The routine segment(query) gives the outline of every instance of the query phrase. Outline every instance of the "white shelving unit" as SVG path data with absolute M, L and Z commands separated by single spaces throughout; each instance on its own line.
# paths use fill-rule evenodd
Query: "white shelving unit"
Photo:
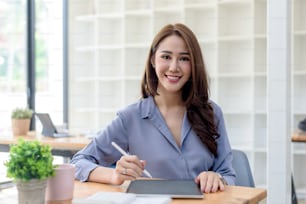
M 266 92 L 266 0 L 124 0 L 72 0 L 69 5 L 70 21 L 70 39 L 69 100 L 69 125 L 71 129 L 82 131 L 100 129 L 114 117 L 116 112 L 119 108 L 136 101 L 140 94 L 140 80 L 144 70 L 144 66 L 149 46 L 156 32 L 163 26 L 168 23 L 182 22 L 189 26 L 196 34 L 202 48 L 205 62 L 211 78 L 211 96 L 223 109 L 230 139 L 233 148 L 244 150 L 248 155 L 257 186 L 266 186 L 266 181 Z M 300 57 L 298 61 L 305 66 L 305 61 Z M 305 82 L 296 82 L 305 86 Z M 302 99 L 306 102 L 305 93 Z M 306 41 L 304 36 L 304 45 Z
M 298 127 L 298 123 L 303 119 L 306 118 L 306 60 L 305 56 L 306 50 L 306 12 L 305 14 L 306 6 L 306 0 L 293 0 L 292 3 L 292 45 L 292 88 L 292 107 L 293 119 L 292 126 L 296 128 Z M 306 160 L 306 144 L 301 143 L 292 145 L 293 159 L 293 171 L 294 181 L 296 186 L 298 198 L 306 199 L 306 179 L 305 174 L 306 168 L 305 164 Z

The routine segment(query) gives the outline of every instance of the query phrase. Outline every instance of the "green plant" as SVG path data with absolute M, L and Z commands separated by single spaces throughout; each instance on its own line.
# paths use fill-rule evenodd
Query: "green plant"
M 16 108 L 12 111 L 11 118 L 14 119 L 30 119 L 32 117 L 33 113 L 33 111 L 31 109 L 27 108 Z
M 17 144 L 15 144 L 10 147 L 9 158 L 4 164 L 7 168 L 7 176 L 11 178 L 18 180 L 27 181 L 33 179 L 45 179 L 55 175 L 55 165 L 53 165 L 53 157 L 50 146 L 46 145 L 42 145 L 38 140 L 30 141 L 26 141 L 22 139 L 19 139 Z

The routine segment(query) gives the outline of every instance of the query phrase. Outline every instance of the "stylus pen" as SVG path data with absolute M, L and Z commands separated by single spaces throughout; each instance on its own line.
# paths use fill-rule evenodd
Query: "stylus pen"
M 114 142 L 110 143 L 113 145 L 111 146 L 114 146 L 121 154 L 125 156 L 130 155 L 126 152 L 119 146 Z M 143 173 L 150 178 L 152 178 L 151 174 L 145 169 L 144 168 Z

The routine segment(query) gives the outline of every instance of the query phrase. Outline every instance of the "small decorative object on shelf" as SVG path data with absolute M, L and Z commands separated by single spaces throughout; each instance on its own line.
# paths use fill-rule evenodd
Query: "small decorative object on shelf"
M 18 192 L 18 198 L 19 204 L 40 204 L 45 203 L 45 198 L 47 182 L 47 179 L 55 175 L 55 170 L 56 166 L 53 163 L 53 157 L 51 149 L 48 145 L 42 145 L 38 140 L 32 141 L 26 141 L 22 139 L 19 139 L 17 144 L 15 144 L 10 147 L 9 158 L 4 164 L 7 168 L 7 175 L 9 178 L 13 178 L 16 183 L 17 188 Z
M 11 116 L 12 122 L 12 127 L 13 135 L 16 136 L 27 135 L 28 132 L 30 127 L 30 123 L 33 113 L 33 112 L 31 109 L 27 108 L 15 108 L 12 112 Z
M 298 126 L 299 130 L 306 134 L 306 117 L 305 119 L 299 122 Z

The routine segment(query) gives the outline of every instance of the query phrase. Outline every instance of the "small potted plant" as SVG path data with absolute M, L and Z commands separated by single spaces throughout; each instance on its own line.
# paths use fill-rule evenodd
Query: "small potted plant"
M 28 132 L 30 127 L 30 123 L 33 113 L 33 112 L 31 109 L 27 108 L 15 108 L 12 112 L 11 116 L 12 122 L 12 127 L 13 135 L 16 136 L 27 135 Z
M 34 204 L 40 204 L 45 203 L 45 197 L 46 191 L 47 179 L 55 175 L 55 170 L 56 166 L 53 163 L 53 157 L 50 146 L 41 144 L 38 140 L 30 141 L 26 141 L 22 139 L 19 139 L 17 144 L 11 145 L 8 160 L 3 163 L 7 168 L 7 176 L 14 179 L 18 190 L 18 198 L 19 204 L 25 204 L 29 203 Z

